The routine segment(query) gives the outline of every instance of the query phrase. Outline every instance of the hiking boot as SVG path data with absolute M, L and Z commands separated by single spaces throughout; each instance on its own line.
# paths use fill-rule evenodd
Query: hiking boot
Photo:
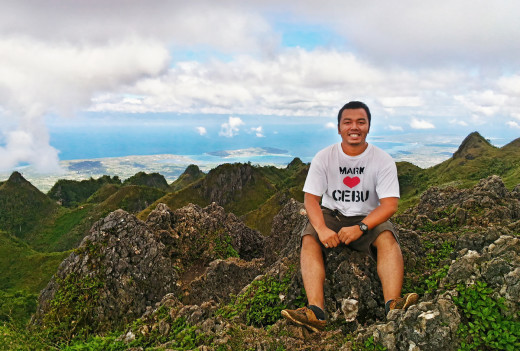
M 292 322 L 305 327 L 315 332 L 320 331 L 324 329 L 327 323 L 325 320 L 319 320 L 316 316 L 314 312 L 310 309 L 306 307 L 302 307 L 295 310 L 290 310 L 286 309 L 281 311 L 282 316 L 288 320 Z
M 419 298 L 418 294 L 414 293 L 407 293 L 409 294 L 405 294 L 402 298 L 396 298 L 396 299 L 389 302 L 388 310 L 387 313 L 392 310 L 397 309 L 401 309 L 405 310 L 409 307 L 417 303 L 417 302 Z

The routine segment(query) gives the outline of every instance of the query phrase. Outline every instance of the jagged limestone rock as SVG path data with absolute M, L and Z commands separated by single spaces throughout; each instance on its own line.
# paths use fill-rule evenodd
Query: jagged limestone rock
M 516 191 L 509 192 L 500 177 L 494 175 L 479 181 L 472 189 L 460 189 L 452 187 L 438 188 L 433 186 L 423 193 L 419 203 L 415 208 L 407 210 L 399 218 L 403 225 L 415 230 L 428 227 L 433 228 L 444 228 L 449 231 L 464 226 L 487 227 L 491 225 L 498 225 L 502 226 L 520 219 L 520 200 L 517 195 Z
M 123 326 L 142 315 L 148 306 L 152 306 L 167 293 L 177 291 L 176 283 L 179 277 L 164 245 L 154 233 L 141 221 L 134 216 L 122 210 L 117 210 L 94 224 L 89 235 L 84 238 L 81 244 L 60 266 L 58 271 L 39 297 L 39 306 L 32 323 L 47 326 L 65 318 L 60 313 L 78 313 L 74 318 L 95 331 L 101 331 Z M 82 296 L 84 300 L 66 300 L 67 294 Z M 72 320 L 69 328 L 75 328 Z M 85 304 L 90 309 L 84 309 Z
M 449 351 L 458 349 L 457 335 L 456 332 L 460 323 L 460 316 L 455 305 L 449 295 L 442 295 L 432 301 L 423 302 L 411 307 L 407 311 L 397 310 L 391 311 L 388 316 L 388 322 L 383 324 L 375 324 L 360 332 L 357 340 L 365 340 L 369 337 L 373 337 L 375 342 L 384 345 L 389 351 L 410 350 L 432 351 L 443 350 Z
M 235 295 L 242 290 L 243 287 L 247 285 L 264 271 L 263 259 L 255 259 L 251 261 L 247 261 L 236 258 L 229 258 L 225 260 L 219 259 L 212 261 L 203 273 L 192 281 L 186 286 L 185 297 L 183 300 L 190 304 L 200 304 L 205 301 L 214 300 L 220 303 L 229 303 L 231 294 Z

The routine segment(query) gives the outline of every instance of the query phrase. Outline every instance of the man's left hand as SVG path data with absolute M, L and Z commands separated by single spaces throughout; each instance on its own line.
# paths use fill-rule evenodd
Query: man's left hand
M 347 245 L 352 242 L 358 239 L 362 236 L 363 233 L 357 224 L 353 226 L 347 227 L 340 228 L 342 229 L 338 232 L 338 234 L 340 241 Z

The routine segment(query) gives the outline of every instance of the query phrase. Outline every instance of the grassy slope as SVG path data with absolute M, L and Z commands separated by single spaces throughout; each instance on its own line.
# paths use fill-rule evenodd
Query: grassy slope
M 205 177 L 206 174 L 200 170 L 198 166 L 194 165 L 189 165 L 186 169 L 175 181 L 170 184 L 170 191 L 173 192 L 178 191 L 189 186 L 199 180 Z
M 476 132 L 469 135 L 463 142 L 453 157 L 437 165 L 427 169 L 421 169 L 408 163 L 398 162 L 398 173 L 400 178 L 401 194 L 400 211 L 412 206 L 418 202 L 420 196 L 424 191 L 432 186 L 453 186 L 461 188 L 468 188 L 473 186 L 481 179 L 495 174 L 500 176 L 509 190 L 520 183 L 520 138 L 501 148 L 495 147 Z
M 300 191 L 291 188 L 301 188 L 306 175 L 307 166 L 300 161 L 292 164 L 283 170 L 274 166 L 258 167 L 252 168 L 252 178 L 239 190 L 230 192 L 228 202 L 222 205 L 226 210 L 240 216 L 244 216 L 246 223 L 252 227 L 258 229 L 267 236 L 270 232 L 270 225 L 272 218 L 281 208 L 280 200 L 285 192 L 285 196 L 294 197 L 303 202 L 303 196 Z M 235 171 L 240 164 L 218 166 L 203 178 L 178 191 L 167 194 L 139 214 L 139 218 L 145 219 L 148 215 L 160 202 L 164 203 L 173 210 L 192 203 L 202 206 L 206 206 L 210 203 L 210 199 L 204 195 L 208 190 L 220 186 L 220 182 Z
M 32 234 L 40 229 L 42 225 L 50 222 L 57 214 L 59 207 L 56 203 L 23 178 L 19 173 L 14 172 L 9 179 L 0 186 L 0 229 L 13 234 L 20 238 L 30 241 Z
M 109 213 L 120 208 L 132 213 L 136 213 L 147 207 L 151 203 L 165 194 L 164 191 L 154 188 L 133 185 L 127 186 L 123 186 L 105 185 L 89 199 L 89 202 L 72 209 L 61 208 L 58 215 L 53 222 L 45 226 L 33 239 L 31 243 L 35 249 L 46 252 L 61 251 L 68 250 L 77 246 L 90 229 L 95 222 Z
M 21 240 L 4 232 L 0 232 L 0 289 L 4 290 L 13 289 L 18 289 L 27 291 L 33 293 L 38 293 L 45 286 L 52 275 L 56 272 L 59 265 L 71 252 L 47 253 L 41 253 L 34 250 Z

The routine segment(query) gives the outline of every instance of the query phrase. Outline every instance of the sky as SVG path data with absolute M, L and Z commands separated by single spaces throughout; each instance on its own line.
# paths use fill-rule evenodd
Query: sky
M 249 138 L 264 138 L 269 127 L 265 124 L 274 119 L 279 123 L 296 118 L 314 118 L 332 131 L 337 110 L 349 100 L 361 100 L 369 105 L 380 132 L 397 136 L 426 133 L 430 135 L 465 134 L 477 130 L 485 137 L 496 138 L 503 144 L 520 135 L 520 2 L 508 0 L 364 1 L 338 0 L 307 1 L 279 0 L 248 1 L 232 0 L 169 1 L 105 0 L 74 1 L 70 0 L 0 0 L 0 170 L 8 170 L 27 163 L 43 173 L 58 169 L 61 150 L 51 143 L 52 129 L 61 125 L 83 127 L 100 122 L 116 125 L 126 118 L 144 121 L 160 116 L 178 124 L 190 115 L 189 131 L 216 140 L 229 140 L 247 132 Z M 217 129 L 193 122 L 193 116 L 219 116 Z

